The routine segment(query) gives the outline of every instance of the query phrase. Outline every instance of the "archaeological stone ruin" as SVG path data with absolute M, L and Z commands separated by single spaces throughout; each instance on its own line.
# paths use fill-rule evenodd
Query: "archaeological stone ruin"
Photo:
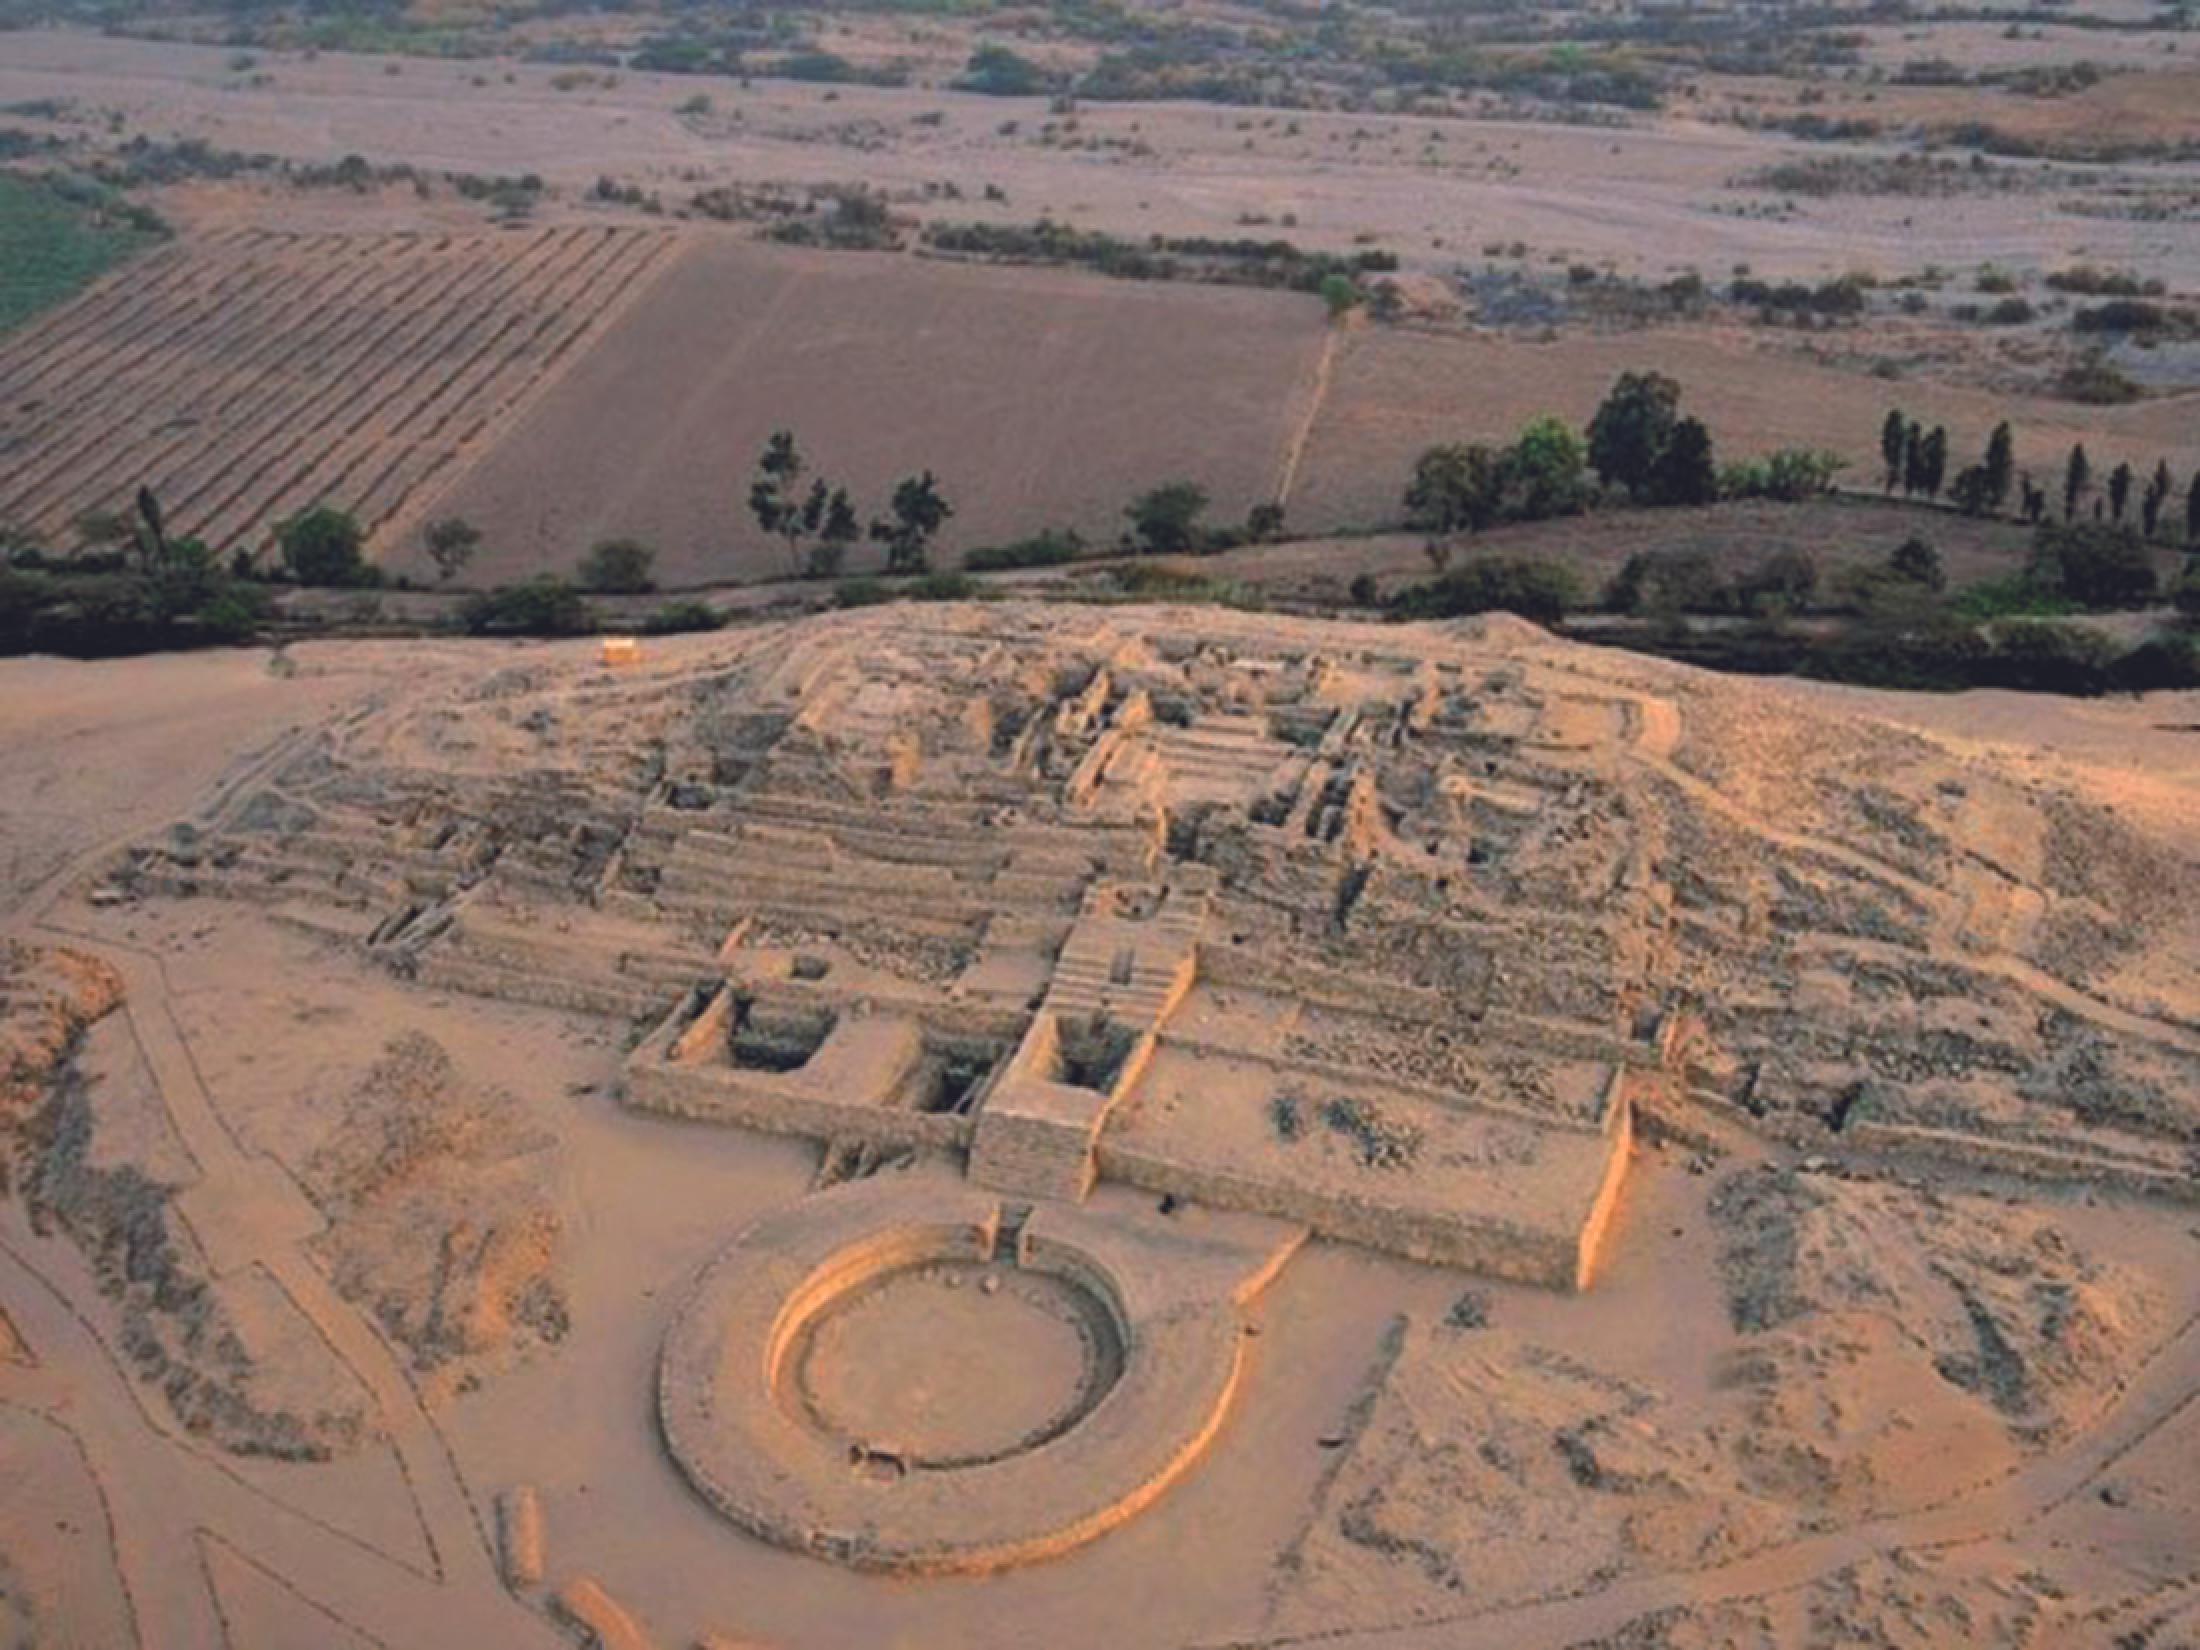
M 666 1444 L 697 1495 L 758 1535 L 859 1567 L 912 1572 L 999 1569 L 1084 1542 L 1138 1511 L 1194 1464 L 1240 1386 L 1244 1307 L 1311 1238 L 1561 1291 L 1593 1291 L 1637 1129 L 1683 1098 L 1750 1128 L 1842 1134 L 1853 1147 L 2180 1194 L 2190 1175 L 2162 1112 L 2200 1073 L 2194 1039 L 2145 1020 L 2143 871 L 2089 886 L 2057 859 L 2065 838 L 2114 827 L 2050 813 L 2007 779 L 1880 733 L 1864 761 L 1828 722 L 1780 751 L 1756 749 L 1727 692 L 1694 696 L 1503 621 L 1409 634 L 1205 612 L 999 606 L 838 616 L 619 669 L 513 662 L 463 696 L 364 715 L 292 755 L 220 817 L 131 854 L 119 890 L 252 901 L 429 989 L 551 1005 L 626 1028 L 621 1103 L 642 1115 L 816 1142 L 815 1193 L 739 1232 L 683 1291 L 650 1394 Z M 962 1319 L 1043 1373 L 1014 1402 L 943 1419 L 894 1389 L 897 1338 Z M 2080 1149 L 2059 1125 L 2080 1068 L 2099 1112 Z M 1953 846 L 1964 835 L 2005 844 L 1998 861 Z M 1736 804 L 1733 765 L 1747 758 L 1754 805 Z

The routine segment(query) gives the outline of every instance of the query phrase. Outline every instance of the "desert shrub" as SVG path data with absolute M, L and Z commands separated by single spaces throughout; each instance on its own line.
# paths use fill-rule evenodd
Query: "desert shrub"
M 2030 322 L 2036 316 L 2033 306 L 2021 296 L 2009 296 L 2001 299 L 1984 312 L 1983 318 L 1987 324 L 2001 326 L 2018 325 Z
M 2075 604 L 2058 592 L 2040 589 L 2027 574 L 2021 572 L 1970 584 L 1955 596 L 1948 609 L 1954 618 L 1978 622 L 2011 617 L 2051 617 L 2075 611 Z
M 2078 332 L 2103 333 L 2149 332 L 2159 330 L 2169 323 L 2171 315 L 2158 304 L 2138 299 L 2118 298 L 2093 306 L 2079 307 L 2071 316 L 2071 327 Z
M 2071 365 L 2056 380 L 2057 391 L 2066 398 L 2090 405 L 2117 405 L 2140 399 L 2144 393 L 2142 386 L 2118 368 L 2102 360 L 2095 359 Z
M 1942 559 L 1936 549 L 1920 536 L 1912 535 L 1890 554 L 1887 571 L 1894 577 L 1936 592 L 1945 588 L 1945 573 Z
M 1734 606 L 1746 613 L 1791 612 L 1808 606 L 1818 590 L 1819 574 L 1815 560 L 1805 551 L 1790 548 L 1773 551 L 1733 583 Z
M 1563 564 L 1520 557 L 1490 557 L 1469 562 L 1427 583 L 1408 587 L 1392 598 L 1391 609 L 1399 617 L 1413 619 L 1443 618 L 1504 610 L 1541 623 L 1554 623 L 1585 603 L 1578 577 Z
M 1720 471 L 1719 489 L 1721 496 L 1733 499 L 1761 498 L 1794 503 L 1827 492 L 1847 460 L 1827 450 L 1790 447 L 1779 449 L 1761 458 L 1729 464 Z
M 1262 604 L 1259 593 L 1238 581 L 1220 579 L 1166 563 L 1138 562 L 1119 566 L 1111 572 L 1115 588 L 1129 600 L 1180 603 L 1210 603 L 1255 610 Z
M 2128 271 L 2107 270 L 2088 264 L 2080 264 L 2068 269 L 2049 273 L 2044 278 L 2045 284 L 2056 290 L 2084 296 L 2131 298 L 2160 295 L 2165 288 L 2159 280 L 2143 280 Z
M 628 594 L 645 593 L 655 588 L 651 573 L 655 552 L 646 545 L 631 538 L 615 538 L 598 542 L 582 557 L 578 567 L 579 584 L 591 592 Z
M 1635 552 L 1606 586 L 1603 603 L 1613 611 L 1629 614 L 1650 612 L 1723 611 L 1727 604 L 1727 590 L 1713 557 L 1700 550 L 1679 549 Z
M 1047 529 L 1033 536 L 1004 545 L 974 548 L 963 554 L 963 568 L 972 573 L 1061 565 L 1075 560 L 1086 549 L 1081 536 L 1071 530 Z
M 1035 95 L 1051 89 L 1054 78 L 1037 63 L 1002 45 L 981 45 L 969 58 L 964 74 L 953 83 L 958 89 L 996 96 L 1024 96 Z
M 664 635 L 717 630 L 725 624 L 725 617 L 703 601 L 690 599 L 669 603 L 658 608 L 643 620 L 642 629 L 645 635 Z
M 941 571 L 926 573 L 912 580 L 906 587 L 906 594 L 912 600 L 929 602 L 968 600 L 977 594 L 980 588 L 974 579 L 964 572 Z
M 835 606 L 842 608 L 857 608 L 885 603 L 893 600 L 893 591 L 878 577 L 857 577 L 842 580 L 836 584 L 833 594 Z
M 562 579 L 546 576 L 471 596 L 460 609 L 460 623 L 469 634 L 479 635 L 567 636 L 582 633 L 591 627 L 591 613 L 577 588 Z

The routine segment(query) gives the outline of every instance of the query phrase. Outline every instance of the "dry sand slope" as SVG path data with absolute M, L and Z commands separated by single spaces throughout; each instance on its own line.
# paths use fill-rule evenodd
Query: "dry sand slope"
M 2191 1200 L 2200 1121 L 2200 779 L 2189 699 L 2078 708 L 1990 695 L 1940 702 L 1741 682 L 1558 643 L 1517 622 L 1370 628 L 1187 610 L 990 606 L 873 612 L 652 644 L 638 668 L 604 670 L 590 648 L 346 644 L 110 666 L 0 665 L 0 703 L 46 695 L 76 760 L 22 723 L 0 796 L 15 842 L 0 1002 L 8 1188 L 0 1218 L 0 1629 L 33 1644 L 556 1643 L 559 1619 L 617 1645 L 1499 1645 L 2176 1644 L 2200 1607 L 2200 1283 Z M 148 768 L 146 693 L 165 702 L 166 779 L 132 796 L 112 767 Z

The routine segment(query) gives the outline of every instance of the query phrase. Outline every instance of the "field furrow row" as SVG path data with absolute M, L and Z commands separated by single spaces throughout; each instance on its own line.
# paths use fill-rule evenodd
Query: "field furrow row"
M 168 447 L 220 438 L 218 428 L 209 431 L 206 398 L 265 351 L 283 357 L 314 346 L 318 329 L 339 320 L 343 312 L 324 301 L 367 277 L 401 271 L 401 266 L 368 255 L 336 268 L 303 266 L 271 276 L 259 304 L 226 306 L 195 327 L 177 326 L 167 347 L 147 359 L 125 385 L 126 399 L 96 392 L 86 397 L 73 425 L 58 424 L 32 468 L 26 463 L 0 474 L 0 497 L 19 508 L 25 497 L 54 501 L 71 512 L 112 502 L 79 467 L 88 462 L 101 469 L 125 467 L 158 486 L 166 480 L 141 451 L 142 442 L 167 433 Z M 282 325 L 279 319 L 297 312 L 313 318 L 309 328 Z
M 360 492 L 359 519 L 373 532 L 396 519 L 409 501 L 472 451 L 485 431 L 516 411 L 534 388 L 555 373 L 577 346 L 661 265 L 671 243 L 663 238 L 626 239 L 615 262 L 601 270 L 593 284 L 575 296 L 558 316 L 558 334 L 537 351 L 506 356 L 497 373 L 476 392 L 446 407 L 420 439 L 394 453 Z
M 217 271 L 223 259 L 234 259 L 266 238 L 258 232 L 228 232 L 187 249 L 171 246 L 152 251 L 96 285 L 90 292 L 17 333 L 0 359 L 0 400 L 13 398 L 34 373 L 41 371 L 57 351 L 81 339 L 116 327 L 118 319 L 143 314 L 149 304 L 166 302 L 173 289 Z
M 118 324 L 94 328 L 49 353 L 41 365 L 6 392 L 8 401 L 17 404 L 96 377 L 118 376 L 132 369 L 146 352 L 161 347 L 173 329 L 200 311 L 218 312 L 265 277 L 276 255 L 272 253 L 192 262 L 187 281 L 162 287 L 159 299 L 124 304 Z
M 299 391 L 300 364 L 325 360 L 418 283 L 403 265 L 386 259 L 355 259 L 336 283 L 320 281 L 308 286 L 302 326 L 254 326 L 234 344 L 219 336 L 196 342 L 184 367 L 198 387 L 168 379 L 151 398 L 153 417 L 139 420 L 138 441 L 94 442 L 95 466 L 45 488 L 48 496 L 115 500 L 143 480 L 165 495 L 175 481 L 198 473 L 206 458 L 228 440 L 235 421 L 286 410 Z M 171 408 L 165 400 L 170 383 L 180 400 Z
M 323 398 L 314 405 L 312 420 L 292 420 L 270 433 L 290 437 L 270 453 L 255 448 L 249 460 L 228 467 L 236 478 L 219 494 L 210 485 L 197 490 L 189 507 L 199 512 L 200 531 L 220 537 L 246 534 L 255 519 L 273 521 L 322 501 L 349 506 L 349 499 L 313 484 L 323 462 L 349 438 L 379 436 L 376 416 L 424 372 L 450 357 L 512 305 L 526 302 L 525 287 L 498 281 L 487 289 L 439 294 L 435 302 L 419 306 L 362 356 L 362 369 L 346 381 L 344 396 Z
M 661 263 L 675 238 L 659 232 L 588 225 L 515 233 L 348 235 L 241 231 L 159 251 L 0 348 L 0 517 L 65 550 L 85 511 L 123 508 L 138 485 L 154 487 L 174 532 L 199 536 L 220 550 L 255 544 L 283 516 L 322 500 L 355 511 L 367 527 L 393 518 L 430 478 L 442 476 L 551 376 L 563 370 L 608 314 Z
M 390 372 L 403 366 L 409 342 L 479 305 L 497 303 L 510 267 L 505 265 L 448 266 L 431 264 L 417 268 L 397 301 L 373 307 L 345 337 L 340 349 L 291 386 L 291 395 L 231 432 L 184 483 L 176 503 L 196 531 L 205 532 L 232 499 L 266 495 L 263 479 L 272 462 L 267 449 L 275 442 L 278 456 L 306 439 Z

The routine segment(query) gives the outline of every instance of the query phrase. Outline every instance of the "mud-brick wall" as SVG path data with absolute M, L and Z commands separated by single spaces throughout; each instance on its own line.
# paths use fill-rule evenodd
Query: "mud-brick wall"
M 801 1093 L 725 1068 L 699 1070 L 664 1064 L 646 1043 L 626 1069 L 626 1104 L 635 1109 L 694 1120 L 720 1122 L 765 1132 L 822 1140 L 846 1139 L 885 1148 L 967 1149 L 973 1126 L 971 1118 L 949 1114 L 931 1114 L 835 1101 Z
M 1466 1215 L 1444 1215 L 1405 1210 L 1343 1195 L 1233 1175 L 1102 1140 L 1097 1153 L 1101 1177 L 1210 1206 L 1266 1215 L 1301 1223 L 1317 1233 L 1411 1259 L 1569 1291 L 1579 1288 L 1581 1252 L 1577 1238 Z
M 432 951 L 419 965 L 418 978 L 429 985 L 510 1001 L 525 1002 L 575 1012 L 634 1020 L 662 1009 L 667 991 L 639 985 L 627 988 L 499 965 L 445 950 Z
M 1994 1140 L 1979 1136 L 1865 1120 L 1852 1120 L 1840 1135 L 1841 1143 L 1861 1150 L 1899 1156 L 1928 1157 L 1975 1170 L 2047 1182 L 2081 1182 L 2134 1194 L 2200 1204 L 2200 1176 L 2015 1142 Z
M 1052 1119 L 1022 1116 L 1002 1111 L 982 1112 L 970 1165 L 970 1177 L 979 1186 L 1014 1195 L 1081 1200 L 1090 1188 L 1092 1177 L 1091 1131 Z

